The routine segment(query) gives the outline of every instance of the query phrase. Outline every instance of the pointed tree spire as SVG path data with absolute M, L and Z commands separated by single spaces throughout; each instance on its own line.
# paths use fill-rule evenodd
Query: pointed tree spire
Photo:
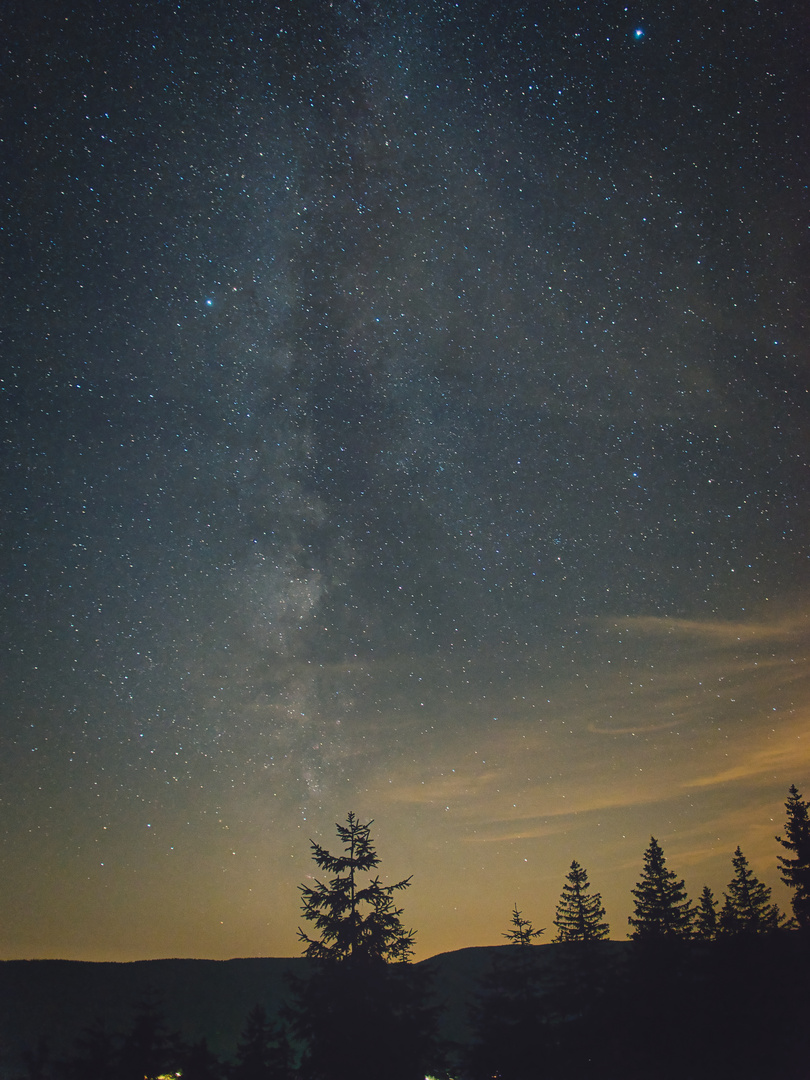
M 687 897 L 683 880 L 678 881 L 674 872 L 667 869 L 664 854 L 655 837 L 651 837 L 650 843 L 644 855 L 644 867 L 641 879 L 632 892 L 634 898 L 634 915 L 628 917 L 628 921 L 633 928 L 630 937 L 635 940 L 655 940 L 690 937 L 694 913 Z
M 792 785 L 785 805 L 787 816 L 784 839 L 777 835 L 776 840 L 788 851 L 793 853 L 793 857 L 781 855 L 777 857 L 782 881 L 792 890 L 791 904 L 796 922 L 800 928 L 810 929 L 810 809 L 796 787 Z
M 316 842 L 310 842 L 316 866 L 334 876 L 326 883 L 317 880 L 314 886 L 301 885 L 303 917 L 312 923 L 320 936 L 312 938 L 299 928 L 299 939 L 306 944 L 305 955 L 311 959 L 334 962 L 404 961 L 410 958 L 414 945 L 415 932 L 404 930 L 401 920 L 402 910 L 395 905 L 393 894 L 408 887 L 411 878 L 384 887 L 377 876 L 364 883 L 364 877 L 377 867 L 380 861 L 370 837 L 371 822 L 362 825 L 353 812 L 349 812 L 346 825 L 335 825 L 346 854 L 335 856 Z
M 767 933 L 780 928 L 785 923 L 785 917 L 776 905 L 771 903 L 771 889 L 758 880 L 750 869 L 746 858 L 738 845 L 732 860 L 735 873 L 724 896 L 725 900 L 719 916 L 719 926 L 721 934 L 728 935 L 758 933 Z
M 709 886 L 704 886 L 699 899 L 695 914 L 694 935 L 699 941 L 710 941 L 716 939 L 718 927 L 717 903 Z
M 296 1045 L 299 1062 L 295 1075 L 312 1080 L 378 1080 L 381 1075 L 415 1080 L 440 1072 L 442 1055 L 438 1027 L 438 1008 L 431 995 L 429 973 L 408 963 L 416 934 L 402 927 L 402 911 L 395 903 L 396 893 L 409 885 L 410 877 L 385 887 L 374 874 L 380 862 L 370 836 L 371 822 L 363 823 L 351 812 L 345 824 L 336 826 L 343 853 L 333 854 L 319 844 L 311 842 L 314 861 L 329 879 L 300 886 L 304 918 L 313 925 L 312 937 L 299 929 L 306 957 L 318 962 L 306 965 L 306 974 L 289 973 L 290 999 L 283 1013 L 290 1026 L 291 1042 Z
M 554 924 L 557 928 L 556 942 L 581 942 L 599 940 L 607 937 L 609 933 L 609 924 L 603 919 L 606 913 L 599 892 L 589 895 L 590 885 L 587 872 L 575 859 L 568 873 L 556 911 Z
M 533 939 L 540 936 L 544 933 L 544 929 L 539 929 L 535 930 L 530 920 L 524 919 L 515 902 L 511 919 L 512 929 L 502 935 L 509 940 L 510 944 L 521 946 L 528 946 L 532 944 Z

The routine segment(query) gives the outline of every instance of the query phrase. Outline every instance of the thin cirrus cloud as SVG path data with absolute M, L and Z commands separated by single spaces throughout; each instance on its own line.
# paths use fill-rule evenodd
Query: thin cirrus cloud
M 500 719 L 475 725 L 474 748 L 457 724 L 433 735 L 429 753 L 384 790 L 386 800 L 450 814 L 460 837 L 469 843 L 533 839 L 583 827 L 585 819 L 625 813 L 654 827 L 677 816 L 676 805 L 684 806 L 683 841 L 691 828 L 699 839 L 696 851 L 713 850 L 706 831 L 725 831 L 713 801 L 732 785 L 740 786 L 739 798 L 748 802 L 760 787 L 804 775 L 810 763 L 810 745 L 807 739 L 810 686 L 801 648 L 807 619 L 788 613 L 779 619 L 730 622 L 649 618 L 627 619 L 599 633 L 606 650 L 550 683 L 531 676 L 512 681 L 508 700 L 487 700 Z
M 808 615 L 801 613 L 791 613 L 769 620 L 724 621 L 718 620 L 701 620 L 654 616 L 629 616 L 622 620 L 621 627 L 655 635 L 670 634 L 682 637 L 714 641 L 719 644 L 780 642 L 791 640 L 808 631 Z
M 805 774 L 810 767 L 810 711 L 806 707 L 786 721 L 782 721 L 779 727 L 758 733 L 730 754 L 733 760 L 724 767 L 684 781 L 684 788 L 706 788 L 752 780 L 760 777 L 786 776 L 794 774 Z

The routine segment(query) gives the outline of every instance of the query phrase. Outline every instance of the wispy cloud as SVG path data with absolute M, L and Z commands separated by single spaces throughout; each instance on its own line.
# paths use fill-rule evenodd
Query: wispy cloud
M 810 620 L 806 612 L 792 612 L 767 619 L 756 619 L 732 621 L 687 619 L 667 616 L 628 616 L 615 619 L 615 627 L 619 629 L 657 635 L 674 635 L 684 638 L 712 641 L 720 645 L 784 642 L 799 639 L 810 631 Z
M 732 762 L 713 771 L 683 781 L 683 788 L 707 788 L 765 776 L 805 774 L 810 767 L 810 710 L 804 709 L 800 715 L 796 715 L 767 731 L 758 732 L 731 749 Z
M 587 726 L 588 733 L 610 736 L 619 736 L 628 735 L 635 736 L 641 733 L 646 735 L 657 732 L 671 731 L 677 723 L 671 719 L 661 723 L 649 723 L 640 717 L 637 722 L 624 726 L 613 726 L 609 723 L 601 725 L 590 721 Z

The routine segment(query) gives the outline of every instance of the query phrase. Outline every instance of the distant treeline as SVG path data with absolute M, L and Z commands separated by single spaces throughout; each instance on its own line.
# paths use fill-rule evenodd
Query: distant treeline
M 603 905 L 579 862 L 572 862 L 556 909 L 554 945 L 537 948 L 538 931 L 515 904 L 502 948 L 463 950 L 412 965 L 414 932 L 404 927 L 398 900 L 411 879 L 384 886 L 376 872 L 379 862 L 369 828 L 351 813 L 337 829 L 341 850 L 337 855 L 312 842 L 313 857 L 320 873 L 312 885 L 301 885 L 302 913 L 310 931 L 299 930 L 306 961 L 289 962 L 280 995 L 258 994 L 229 1053 L 214 1052 L 207 1037 L 185 1038 L 169 1024 L 161 985 L 133 1004 L 128 1021 L 111 1029 L 101 1015 L 75 1034 L 70 1047 L 53 1048 L 46 1015 L 41 1016 L 41 1038 L 30 1040 L 3 1068 L 3 1080 L 153 1080 L 168 1076 L 197 1080 L 419 1080 L 429 1076 L 467 1080 L 553 1080 L 584 1072 L 609 1080 L 733 1078 L 810 1075 L 810 825 L 808 805 L 794 785 L 789 792 L 779 872 L 791 892 L 792 917 L 780 911 L 738 847 L 731 858 L 733 875 L 720 903 L 706 886 L 695 905 L 652 836 L 635 889 L 629 942 L 611 942 Z M 208 1021 L 214 1036 L 216 1012 Z

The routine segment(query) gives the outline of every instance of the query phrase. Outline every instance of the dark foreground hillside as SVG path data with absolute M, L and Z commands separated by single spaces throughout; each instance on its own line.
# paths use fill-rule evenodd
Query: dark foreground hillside
M 258 958 L 221 961 L 184 959 L 155 960 L 126 963 L 99 963 L 53 960 L 0 962 L 0 1080 L 10 1075 L 8 1063 L 19 1064 L 24 1049 L 34 1050 L 43 1037 L 53 1057 L 68 1052 L 77 1034 L 96 1020 L 102 1020 L 110 1030 L 126 1029 L 136 1005 L 150 996 L 158 1001 L 169 1028 L 178 1031 L 189 1043 L 205 1037 L 216 1054 L 231 1055 L 249 1010 L 257 1004 L 263 1004 L 271 1015 L 277 1012 L 285 992 L 284 973 L 305 968 L 307 962 L 300 958 Z
M 736 1078 L 810 1075 L 810 943 L 799 933 L 783 932 L 769 937 L 642 951 L 628 942 L 598 942 L 584 952 L 580 946 L 550 944 L 520 950 L 511 946 L 465 949 L 436 956 L 417 966 L 432 973 L 433 994 L 441 1012 L 442 1035 L 451 1048 L 451 1074 L 476 1080 L 500 1070 L 504 1077 L 560 1077 L 585 1069 L 602 1078 Z M 40 1061 L 42 1078 L 60 1075 L 53 1064 L 70 1051 L 78 1034 L 99 1019 L 111 1031 L 126 1031 L 138 1003 L 149 997 L 158 1003 L 168 1027 L 190 1044 L 203 1038 L 222 1061 L 231 1061 L 248 1013 L 258 1003 L 275 1017 L 287 993 L 285 973 L 312 970 L 305 959 L 161 960 L 119 964 L 60 961 L 0 961 L 0 1080 L 34 1077 Z

